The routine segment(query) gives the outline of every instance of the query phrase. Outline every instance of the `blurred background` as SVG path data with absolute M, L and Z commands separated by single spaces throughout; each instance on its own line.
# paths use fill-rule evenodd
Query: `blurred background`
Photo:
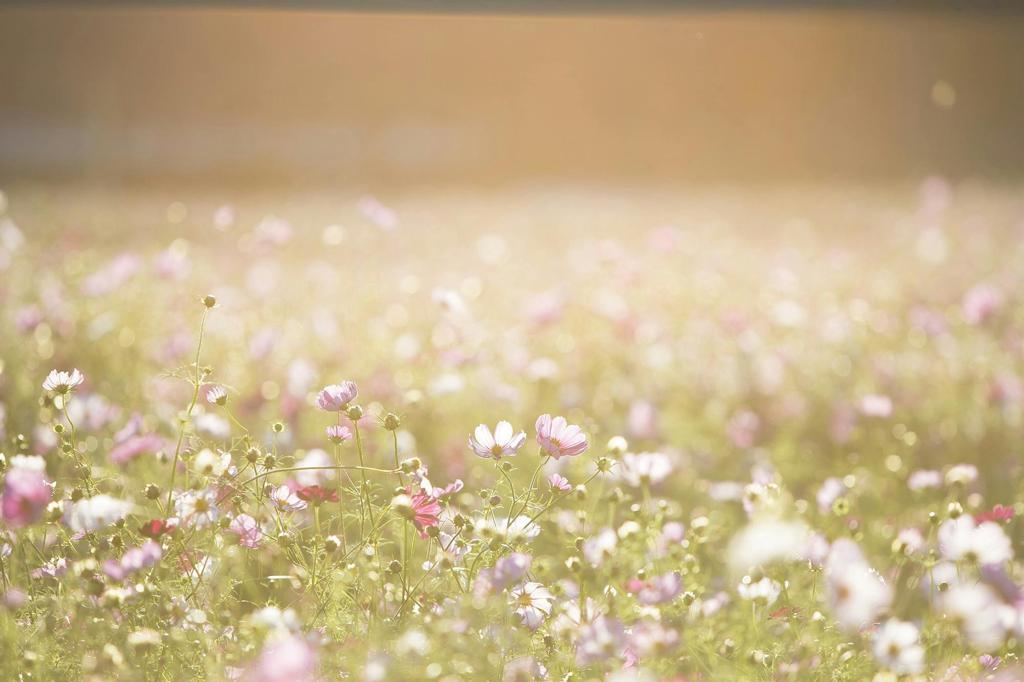
M 0 182 L 61 178 L 105 183 L 167 181 L 350 187 L 383 183 L 696 182 L 913 181 L 934 173 L 950 178 L 1016 179 L 1024 170 L 1024 12 L 991 8 L 960 12 L 941 4 L 935 11 L 868 9 L 698 9 L 663 13 L 514 16 L 279 11 L 259 8 L 22 6 L 0 9 Z

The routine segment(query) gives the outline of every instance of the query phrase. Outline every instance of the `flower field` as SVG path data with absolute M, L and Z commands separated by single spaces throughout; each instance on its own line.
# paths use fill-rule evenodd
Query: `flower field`
M 3 679 L 244 680 L 1024 680 L 1024 572 L 1020 561 L 1024 434 L 1024 207 L 1019 188 L 929 178 L 917 186 L 747 189 L 531 188 L 360 193 L 122 189 L 24 184 L 0 194 L 0 669 Z

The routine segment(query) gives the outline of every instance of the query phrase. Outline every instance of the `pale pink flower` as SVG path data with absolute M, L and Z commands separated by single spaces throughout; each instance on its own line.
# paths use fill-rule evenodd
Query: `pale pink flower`
M 587 450 L 588 444 L 586 437 L 579 426 L 568 424 L 565 418 L 560 416 L 552 418 L 550 414 L 542 414 L 536 422 L 537 441 L 545 452 L 557 460 L 564 456 L 578 456 Z
M 346 426 L 338 424 L 334 424 L 327 427 L 325 431 L 327 437 L 329 441 L 335 444 L 339 444 L 352 438 L 352 431 Z
M 572 489 L 572 487 L 567 478 L 557 473 L 553 473 L 548 478 L 548 482 L 551 487 L 562 492 L 567 492 Z
M 238 535 L 240 545 L 251 549 L 258 548 L 262 541 L 264 534 L 257 520 L 248 514 L 238 514 L 231 522 L 229 526 L 230 530 Z
M 151 433 L 145 435 L 131 436 L 116 444 L 108 453 L 108 457 L 111 462 L 122 464 L 132 460 L 143 454 L 159 452 L 164 446 L 164 440 L 156 434 Z
M 743 449 L 751 448 L 755 443 L 760 430 L 760 419 L 757 414 L 749 410 L 743 410 L 734 415 L 727 424 L 727 435 L 736 447 Z
M 479 457 L 498 460 L 505 456 L 514 456 L 526 441 L 526 434 L 522 431 L 515 433 L 511 424 L 506 421 L 501 421 L 496 425 L 493 434 L 487 426 L 483 424 L 478 425 L 468 441 L 470 449 Z
M 656 576 L 644 581 L 637 578 L 633 578 L 627 582 L 626 591 L 635 595 L 640 604 L 653 605 L 664 603 L 674 599 L 682 592 L 682 582 L 679 573 L 668 573 L 660 576 Z
M 52 498 L 52 490 L 41 471 L 26 468 L 14 467 L 8 471 L 4 479 L 3 495 L 0 501 L 0 510 L 8 526 L 12 528 L 19 528 L 33 523 L 39 519 Z
M 964 296 L 962 306 L 964 319 L 971 325 L 980 325 L 990 318 L 1003 306 L 1004 300 L 1003 292 L 997 287 L 990 284 L 981 283 L 971 288 Z
M 318 408 L 325 411 L 334 412 L 338 412 L 344 410 L 352 400 L 356 398 L 358 394 L 358 390 L 356 384 L 351 381 L 345 381 L 340 384 L 329 385 L 323 388 L 318 395 L 316 403 Z

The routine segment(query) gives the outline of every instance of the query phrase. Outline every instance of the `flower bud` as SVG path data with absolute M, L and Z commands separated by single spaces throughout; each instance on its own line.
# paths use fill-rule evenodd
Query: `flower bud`
M 214 308 L 217 304 L 216 298 L 212 295 L 206 295 L 202 300 L 204 306 L 208 309 Z
M 395 414 L 390 412 L 385 415 L 384 420 L 384 428 L 390 431 L 397 430 L 401 425 L 401 419 Z
M 363 414 L 362 408 L 358 405 L 351 405 L 346 409 L 346 414 L 350 420 L 356 421 L 362 418 Z
M 146 485 L 143 492 L 146 498 L 152 500 L 159 498 L 161 493 L 160 488 L 156 485 L 151 483 Z

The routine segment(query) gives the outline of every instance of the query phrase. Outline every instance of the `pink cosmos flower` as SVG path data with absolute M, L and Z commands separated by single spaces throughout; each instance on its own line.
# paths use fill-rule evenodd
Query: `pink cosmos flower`
M 329 441 L 335 444 L 339 444 L 352 438 L 352 432 L 348 427 L 339 424 L 335 424 L 327 427 L 325 431 L 327 437 Z
M 548 482 L 551 487 L 562 492 L 568 492 L 572 487 L 567 478 L 557 473 L 553 473 L 548 478 Z
M 10 528 L 19 528 L 33 523 L 39 519 L 52 498 L 52 488 L 46 481 L 42 472 L 27 468 L 14 467 L 5 475 L 2 499 L 0 502 L 0 512 Z
M 248 514 L 238 514 L 232 521 L 229 526 L 230 530 L 239 536 L 239 544 L 244 547 L 252 549 L 259 548 L 264 534 L 257 520 Z
M 441 507 L 437 500 L 425 492 L 421 490 L 410 496 L 410 500 L 412 511 L 412 520 L 423 539 L 427 538 L 426 528 L 439 525 L 439 516 L 441 512 Z
M 265 646 L 260 655 L 252 664 L 243 678 L 246 682 L 312 682 L 316 681 L 317 652 L 308 642 L 296 635 L 290 635 L 283 638 L 272 640 Z
M 132 460 L 145 453 L 156 453 L 164 447 L 164 440 L 156 434 L 151 433 L 146 435 L 129 437 L 116 445 L 109 451 L 108 456 L 111 462 L 122 464 Z
M 501 421 L 496 425 L 493 434 L 487 426 L 483 424 L 478 425 L 468 441 L 470 449 L 479 457 L 499 460 L 504 456 L 515 456 L 526 440 L 526 434 L 521 431 L 516 435 L 511 424 L 506 421 Z
M 316 403 L 319 409 L 330 412 L 339 412 L 345 409 L 349 403 L 357 397 L 358 391 L 356 384 L 351 381 L 345 381 L 340 384 L 329 385 L 323 388 L 318 395 Z
M 152 540 L 147 540 L 142 546 L 127 550 L 119 561 L 111 559 L 104 562 L 104 573 L 113 580 L 120 581 L 140 570 L 151 567 L 157 563 L 162 557 L 163 551 L 161 546 Z
M 534 582 L 528 582 L 509 593 L 510 603 L 514 608 L 514 612 L 519 616 L 523 624 L 531 630 L 536 630 L 545 619 L 551 614 L 554 597 L 552 593 L 540 583 Z
M 667 602 L 676 598 L 682 592 L 682 582 L 679 573 L 670 573 L 654 577 L 644 581 L 634 578 L 627 582 L 626 591 L 635 595 L 640 603 L 646 605 L 653 605 Z
M 568 424 L 566 419 L 560 416 L 552 418 L 550 414 L 542 414 L 536 422 L 537 441 L 545 452 L 557 460 L 564 456 L 578 456 L 587 450 L 588 444 L 586 437 L 579 426 Z

